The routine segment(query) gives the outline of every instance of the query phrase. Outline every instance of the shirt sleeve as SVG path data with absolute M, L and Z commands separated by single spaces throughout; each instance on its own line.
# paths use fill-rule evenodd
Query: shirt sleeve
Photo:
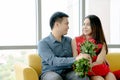
M 75 60 L 75 58 L 73 57 L 59 57 L 55 56 L 53 52 L 52 51 L 52 50 L 49 45 L 50 44 L 46 44 L 48 43 L 44 41 L 40 41 L 38 45 L 38 50 L 39 56 L 41 56 L 43 61 L 44 61 L 48 64 L 54 66 L 64 66 L 62 67 L 67 66 L 69 66 L 73 64 Z

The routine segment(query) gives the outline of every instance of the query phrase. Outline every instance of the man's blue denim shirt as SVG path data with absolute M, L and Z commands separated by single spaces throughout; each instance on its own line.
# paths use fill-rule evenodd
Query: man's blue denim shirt
M 42 73 L 49 71 L 54 71 L 60 74 L 61 73 L 67 69 L 72 68 L 72 65 L 75 60 L 75 59 L 72 54 L 71 40 L 72 40 L 71 38 L 63 36 L 62 39 L 62 41 L 60 42 L 55 39 L 52 34 L 51 32 L 50 35 L 47 37 L 39 41 L 38 48 L 39 57 L 40 55 L 42 59 Z

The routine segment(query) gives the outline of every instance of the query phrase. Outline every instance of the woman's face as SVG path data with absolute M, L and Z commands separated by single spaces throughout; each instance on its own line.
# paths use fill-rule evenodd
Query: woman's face
M 85 36 L 91 36 L 92 32 L 91 25 L 90 26 L 90 21 L 87 17 L 84 21 L 82 31 Z

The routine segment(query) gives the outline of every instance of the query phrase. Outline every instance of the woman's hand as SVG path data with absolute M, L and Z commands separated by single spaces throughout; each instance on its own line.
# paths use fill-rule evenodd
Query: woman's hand
M 81 53 L 76 57 L 76 60 L 82 59 L 83 58 L 91 60 L 91 58 L 89 54 L 85 54 Z

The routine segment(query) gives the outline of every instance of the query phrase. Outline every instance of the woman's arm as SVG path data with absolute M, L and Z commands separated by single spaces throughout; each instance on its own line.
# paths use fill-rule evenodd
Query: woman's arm
M 73 56 L 76 57 L 78 54 L 76 44 L 76 42 L 74 38 L 71 43 L 72 47 Z
M 101 64 L 105 61 L 106 55 L 106 46 L 105 45 L 107 44 L 103 44 L 102 49 L 100 53 L 97 58 L 96 62 L 93 62 L 92 66 L 93 64 L 93 66 L 96 65 Z

